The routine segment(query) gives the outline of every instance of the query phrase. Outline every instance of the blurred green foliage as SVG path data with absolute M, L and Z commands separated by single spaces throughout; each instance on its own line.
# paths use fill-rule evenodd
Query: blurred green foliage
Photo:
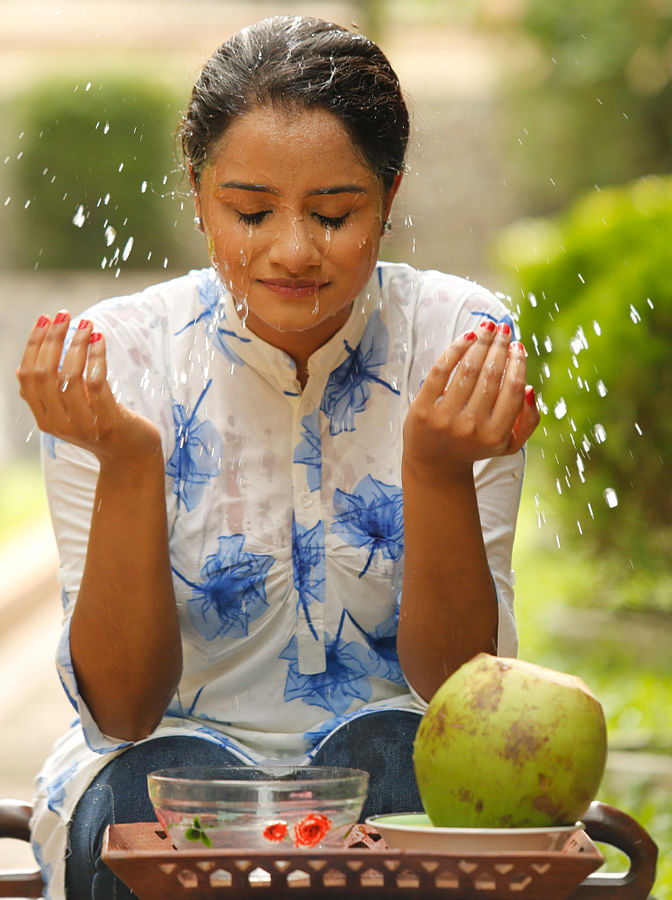
M 560 209 L 579 192 L 592 186 L 619 183 L 647 174 L 671 172 L 672 161 L 672 2 L 662 0 L 526 0 L 517 25 L 539 50 L 540 64 L 536 79 L 510 97 L 505 114 L 513 130 L 510 146 L 515 148 L 516 176 L 522 184 L 532 214 Z
M 611 571 L 611 584 L 620 583 L 636 567 L 652 581 L 647 588 L 649 603 L 672 611 L 672 592 L 669 588 L 669 561 L 672 556 L 672 464 L 672 357 L 669 350 L 672 326 L 672 179 L 653 176 L 621 186 L 589 193 L 556 218 L 523 221 L 503 231 L 495 248 L 500 263 L 508 270 L 521 304 L 521 326 L 529 352 L 529 376 L 537 387 L 543 411 L 541 427 L 533 439 L 543 452 L 546 470 L 556 487 L 555 505 L 564 538 L 577 537 L 577 545 L 591 553 Z M 656 589 L 656 572 L 665 578 Z
M 15 98 L 11 114 L 22 137 L 14 171 L 17 217 L 13 264 L 17 266 L 68 269 L 123 266 L 160 268 L 166 258 L 171 267 L 181 265 L 184 224 L 175 220 L 180 205 L 174 201 L 174 188 L 184 191 L 184 179 L 175 152 L 174 132 L 179 119 L 179 100 L 171 89 L 160 83 L 117 72 L 79 80 L 64 76 L 39 82 Z

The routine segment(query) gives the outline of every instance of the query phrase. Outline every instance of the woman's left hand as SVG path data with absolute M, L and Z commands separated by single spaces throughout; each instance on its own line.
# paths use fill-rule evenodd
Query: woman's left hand
M 455 340 L 430 370 L 409 410 L 404 427 L 404 462 L 417 476 L 440 480 L 458 477 L 470 470 L 475 460 L 516 453 L 537 427 L 539 419 L 533 388 L 526 384 L 526 350 L 520 342 L 512 340 L 509 324 L 483 320 L 476 329 Z

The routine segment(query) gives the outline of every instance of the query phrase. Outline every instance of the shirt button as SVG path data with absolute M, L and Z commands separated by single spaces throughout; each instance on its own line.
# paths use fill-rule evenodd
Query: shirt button
M 314 502 L 314 496 L 309 492 L 302 493 L 301 502 L 304 508 L 311 508 Z

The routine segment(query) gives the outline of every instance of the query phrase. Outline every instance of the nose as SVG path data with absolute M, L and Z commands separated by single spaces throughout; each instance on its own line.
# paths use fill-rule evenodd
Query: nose
M 281 225 L 272 240 L 269 252 L 269 260 L 272 264 L 280 266 L 293 275 L 300 275 L 313 267 L 321 265 L 321 254 L 311 232 L 310 223 L 303 217 L 294 217 Z

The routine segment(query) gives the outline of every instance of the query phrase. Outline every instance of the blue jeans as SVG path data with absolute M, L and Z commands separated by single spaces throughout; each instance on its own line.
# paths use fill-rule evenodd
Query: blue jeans
M 106 827 L 111 824 L 156 821 L 147 791 L 146 776 L 152 770 L 181 766 L 218 766 L 241 765 L 240 760 L 223 747 L 200 738 L 179 736 L 160 738 L 133 746 L 110 762 L 95 778 L 80 800 L 70 825 L 69 840 L 70 853 L 66 865 L 66 893 L 68 900 L 130 900 L 135 896 L 112 872 L 101 859 L 102 841 Z M 422 810 L 422 805 L 416 787 L 412 759 L 412 745 L 420 720 L 420 714 L 412 711 L 377 710 L 354 719 L 334 731 L 321 746 L 312 761 L 312 765 L 351 767 L 367 770 L 370 776 L 368 795 L 361 818 L 378 813 Z

